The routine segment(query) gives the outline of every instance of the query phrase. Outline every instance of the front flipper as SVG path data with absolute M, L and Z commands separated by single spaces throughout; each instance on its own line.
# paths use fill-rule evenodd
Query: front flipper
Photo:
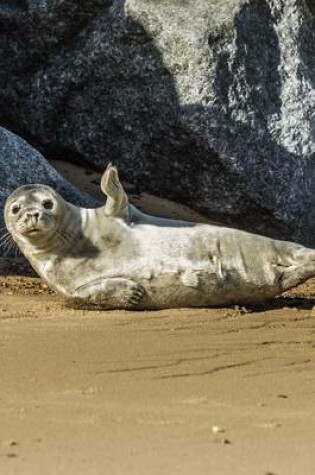
M 128 221 L 128 204 L 129 202 L 128 197 L 119 179 L 118 172 L 117 168 L 110 163 L 107 167 L 102 177 L 101 182 L 101 189 L 106 196 L 107 196 L 107 200 L 105 206 L 105 212 L 106 216 L 113 217 L 120 217 Z
M 141 301 L 145 293 L 144 287 L 131 280 L 122 278 L 108 278 L 106 279 L 97 279 L 75 289 L 74 293 L 71 295 L 71 299 L 78 303 L 88 303 L 101 306 L 108 309 L 129 309 L 136 308 Z

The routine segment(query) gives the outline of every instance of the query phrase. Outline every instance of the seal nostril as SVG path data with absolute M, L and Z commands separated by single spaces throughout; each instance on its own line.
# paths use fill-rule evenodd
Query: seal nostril
M 39 218 L 39 212 L 27 212 L 26 214 L 27 218 L 34 218 L 38 220 Z

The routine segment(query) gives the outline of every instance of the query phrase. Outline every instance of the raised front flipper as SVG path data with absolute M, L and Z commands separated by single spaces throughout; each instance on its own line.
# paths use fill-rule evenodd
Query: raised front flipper
M 107 200 L 104 208 L 106 216 L 111 217 L 118 217 L 122 218 L 127 221 L 129 221 L 129 214 L 128 197 L 119 179 L 118 172 L 117 168 L 110 163 L 107 167 L 102 177 L 101 182 L 101 189 L 106 196 L 107 196 Z
M 145 291 L 143 287 L 132 280 L 121 278 L 113 278 L 101 279 L 101 278 L 92 281 L 88 284 L 83 285 L 75 289 L 74 293 L 71 295 L 71 299 L 78 303 L 99 305 L 107 309 L 128 309 L 137 308 L 137 306 L 141 301 Z

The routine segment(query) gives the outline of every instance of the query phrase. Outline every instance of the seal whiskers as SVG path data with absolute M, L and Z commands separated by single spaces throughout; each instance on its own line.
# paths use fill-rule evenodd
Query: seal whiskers
M 18 254 L 19 250 L 10 233 L 8 232 L 1 236 L 0 241 L 0 247 L 3 248 L 6 255 L 10 254 L 10 253 L 14 248 L 15 253 L 17 252 Z

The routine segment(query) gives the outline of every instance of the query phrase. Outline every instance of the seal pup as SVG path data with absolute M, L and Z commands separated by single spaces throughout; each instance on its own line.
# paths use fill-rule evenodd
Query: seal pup
M 65 201 L 58 193 L 48 186 L 36 184 L 20 187 L 11 194 L 5 204 L 5 223 L 14 240 L 35 269 L 52 288 L 67 298 L 78 302 L 96 304 L 106 309 L 126 308 L 139 309 L 155 309 L 183 307 L 218 306 L 259 302 L 273 297 L 315 275 L 315 251 L 294 243 L 277 240 L 225 227 L 152 217 L 139 212 L 129 216 L 128 221 L 114 215 L 131 206 L 122 200 L 122 208 L 114 202 L 95 209 L 79 208 Z M 109 188 L 105 185 L 102 188 L 105 194 Z M 119 187 L 118 194 L 123 191 Z M 115 202 L 115 192 L 112 197 Z

